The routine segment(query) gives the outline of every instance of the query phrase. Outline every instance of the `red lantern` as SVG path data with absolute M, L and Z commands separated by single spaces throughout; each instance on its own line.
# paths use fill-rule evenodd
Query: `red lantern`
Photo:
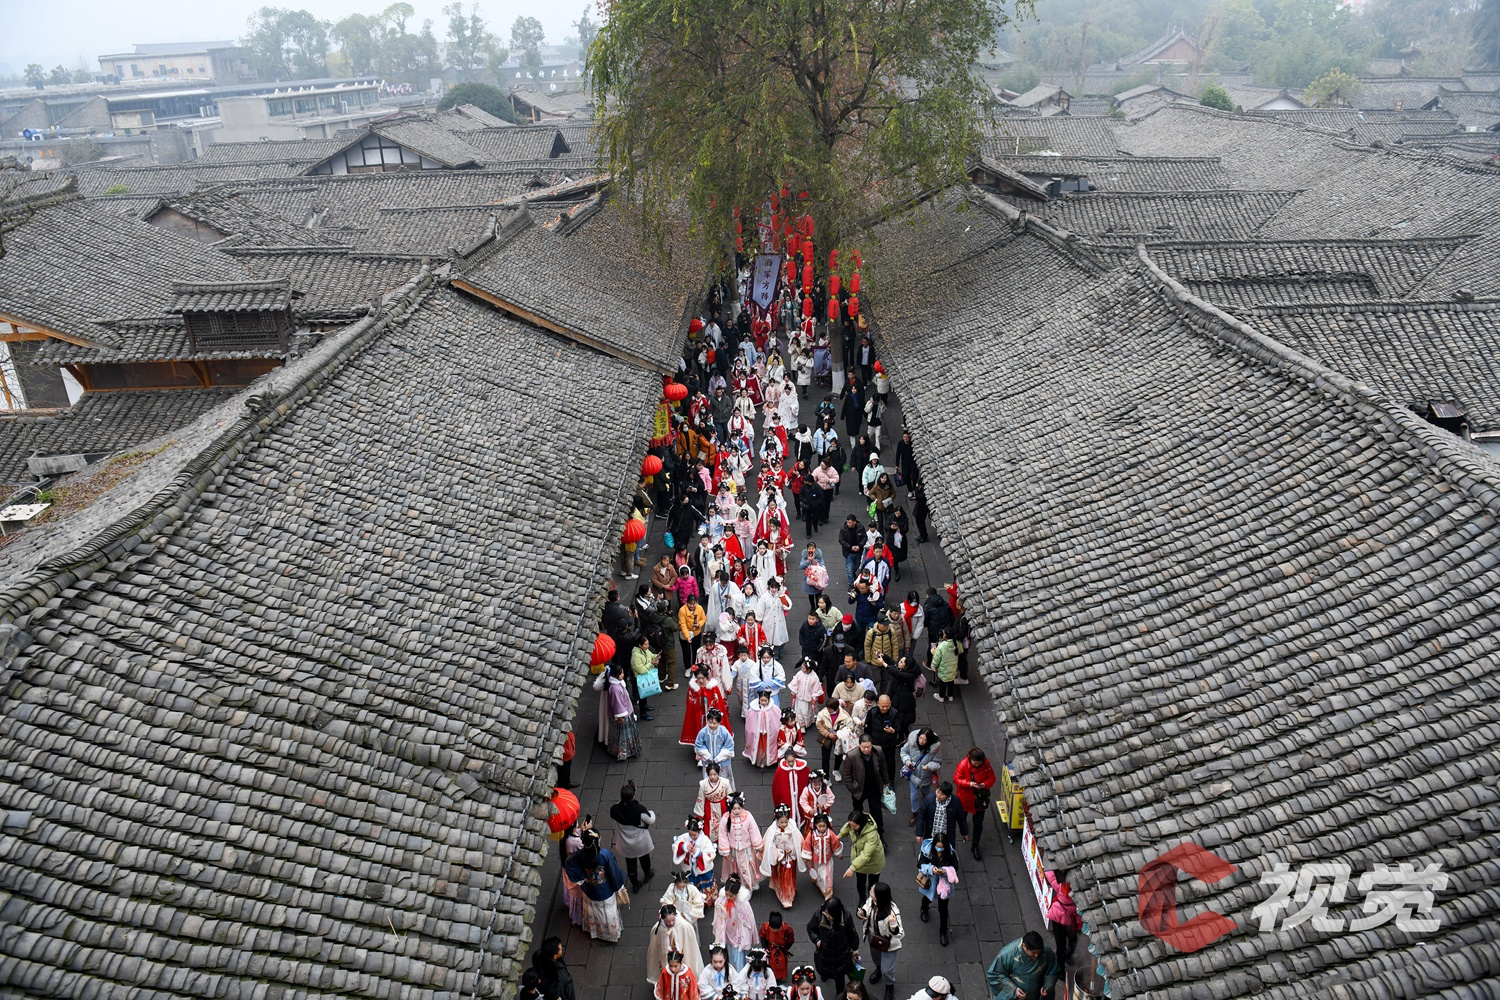
M 830 276 L 829 281 L 829 290 L 830 298 L 834 300 L 838 298 L 841 286 L 841 279 L 839 275 L 835 273 Z
M 551 802 L 553 811 L 548 820 L 549 837 L 554 840 L 559 840 L 566 829 L 577 820 L 581 812 L 581 805 L 575 793 L 559 787 L 554 787 Z
M 663 467 L 663 463 L 661 458 L 653 454 L 647 454 L 643 461 L 641 469 L 643 475 L 647 477 L 653 477 L 661 472 Z
M 805 260 L 811 263 L 814 257 L 814 245 L 811 238 L 803 238 L 801 245 Z
M 873 366 L 873 370 L 877 373 L 884 374 L 885 372 L 882 361 L 876 361 Z
M 614 639 L 607 634 L 601 633 L 596 637 L 591 656 L 590 665 L 597 666 L 608 662 L 614 657 L 617 648 Z
M 735 224 L 735 231 L 738 235 L 743 233 L 743 226 L 741 221 L 736 217 Z
M 682 383 L 673 381 L 669 383 L 665 386 L 664 393 L 665 398 L 672 402 L 680 402 L 688 396 L 688 387 Z
M 851 276 L 849 287 L 851 294 L 858 294 L 861 286 L 861 277 L 859 271 L 856 270 Z
M 713 365 L 716 361 L 716 351 L 710 348 L 706 353 L 705 359 L 708 365 Z
M 804 264 L 802 271 L 802 283 L 804 292 L 810 292 L 813 286 L 814 274 L 813 265 L 809 262 Z
M 862 263 L 861 256 L 858 250 L 852 251 L 852 253 L 856 268 L 857 269 L 862 267 Z
M 836 247 L 830 251 L 829 258 L 829 270 L 832 271 L 836 270 L 838 266 L 838 251 Z
M 810 196 L 808 191 L 802 190 L 804 191 L 800 191 L 798 195 L 799 199 L 804 200 L 808 199 Z
M 847 302 L 848 315 L 852 318 L 859 316 L 859 302 L 856 296 L 851 295 Z
M 814 236 L 815 230 L 814 219 L 809 215 L 804 215 L 801 220 L 801 228 L 804 234 L 810 238 Z
M 640 518 L 632 518 L 627 521 L 622 537 L 624 544 L 629 545 L 634 545 L 645 539 L 647 532 L 647 524 Z
M 782 199 L 788 198 L 790 194 L 789 188 L 784 185 L 781 189 L 780 195 Z
M 773 211 L 771 222 L 771 228 L 773 231 L 779 231 L 781 227 L 778 214 Z
M 743 252 L 744 248 L 743 237 L 736 237 L 736 248 L 737 252 Z
M 690 333 L 700 333 L 704 328 L 704 324 L 701 318 L 696 317 L 691 320 L 688 328 Z
M 788 254 L 794 256 L 798 253 L 800 245 L 800 237 L 794 234 L 787 237 L 786 244 Z
M 833 322 L 837 320 L 839 315 L 839 305 L 837 296 L 829 297 L 827 312 L 829 321 Z
M 732 209 L 733 217 L 738 220 L 741 216 L 741 206 L 736 206 Z
M 780 234 L 773 230 L 771 234 L 771 249 L 773 253 L 781 253 L 781 241 Z
M 806 317 L 812 317 L 814 310 L 813 302 L 811 296 L 804 296 L 802 303 L 802 314 Z
M 790 287 L 795 281 L 795 262 L 789 257 L 785 260 L 784 267 L 784 283 Z

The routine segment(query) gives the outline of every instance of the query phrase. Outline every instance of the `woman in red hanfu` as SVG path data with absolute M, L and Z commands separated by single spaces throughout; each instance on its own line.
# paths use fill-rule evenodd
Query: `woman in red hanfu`
M 682 746 L 695 746 L 696 738 L 704 723 L 709 709 L 717 709 L 725 721 L 725 727 L 729 729 L 727 701 L 718 681 L 706 665 L 700 664 L 694 667 L 688 685 L 685 714 L 679 741 Z
M 805 830 L 811 818 L 804 814 L 802 805 L 809 778 L 808 765 L 799 756 L 795 748 L 788 746 L 783 749 L 772 780 L 772 799 L 774 805 L 788 807 L 796 824 Z

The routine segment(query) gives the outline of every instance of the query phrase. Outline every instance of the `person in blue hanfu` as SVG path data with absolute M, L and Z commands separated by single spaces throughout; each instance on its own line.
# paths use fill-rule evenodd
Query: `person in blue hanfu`
M 591 829 L 582 834 L 582 848 L 570 855 L 564 863 L 565 873 L 580 889 L 585 897 L 584 907 L 585 917 L 584 926 L 592 938 L 615 942 L 619 940 L 622 929 L 616 894 L 626 884 L 626 876 L 612 853 L 600 847 L 598 834 Z
M 710 709 L 707 714 L 705 724 L 696 737 L 694 747 L 696 761 L 707 777 L 707 769 L 710 764 L 717 764 L 723 778 L 733 784 L 734 736 L 722 722 L 722 715 L 718 709 Z

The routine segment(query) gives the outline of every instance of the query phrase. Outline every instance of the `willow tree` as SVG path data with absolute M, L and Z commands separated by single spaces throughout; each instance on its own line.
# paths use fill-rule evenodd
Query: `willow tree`
M 998 0 L 611 0 L 587 62 L 600 110 L 603 158 L 621 198 L 638 207 L 650 223 L 678 217 L 706 247 L 732 230 L 732 210 L 753 207 L 779 188 L 808 193 L 821 236 L 841 234 L 872 210 L 960 178 L 979 141 L 992 94 L 974 71 L 1015 9 Z M 1011 0 L 1026 10 L 1033 0 Z

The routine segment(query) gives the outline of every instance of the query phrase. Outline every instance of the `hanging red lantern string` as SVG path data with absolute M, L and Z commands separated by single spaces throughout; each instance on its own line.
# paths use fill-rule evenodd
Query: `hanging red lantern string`
M 743 237 L 736 236 L 736 251 L 742 253 L 744 250 L 744 244 Z
M 805 260 L 810 264 L 813 260 L 815 251 L 813 242 L 811 238 L 804 238 L 801 244 Z
M 780 195 L 782 199 L 786 199 L 790 196 L 790 192 L 789 187 L 783 186 L 781 189 Z
M 784 263 L 784 283 L 788 286 L 794 285 L 795 280 L 795 263 L 789 256 Z
M 787 237 L 786 245 L 788 254 L 794 256 L 798 254 L 801 242 L 799 236 L 792 234 Z
M 802 299 L 802 314 L 806 317 L 812 317 L 814 312 L 814 306 L 812 298 L 809 294 Z
M 861 284 L 861 279 L 860 272 L 856 270 L 851 276 L 849 286 L 850 294 L 857 295 L 860 290 Z
M 859 301 L 856 296 L 851 295 L 847 303 L 848 313 L 851 318 L 859 316 Z
M 663 467 L 662 459 L 658 456 L 653 454 L 647 454 L 643 460 L 641 468 L 642 474 L 647 477 L 653 477 L 661 472 Z
M 835 271 L 838 266 L 838 250 L 836 248 L 830 250 L 828 267 L 830 272 Z
M 802 272 L 802 281 L 804 292 L 810 292 L 813 285 L 814 276 L 813 265 L 809 262 L 804 264 Z
M 839 304 L 836 295 L 829 298 L 827 310 L 828 319 L 831 324 L 839 318 Z
M 773 230 L 771 234 L 771 249 L 773 253 L 781 253 L 781 241 L 780 234 Z
M 676 403 L 686 399 L 688 392 L 687 386 L 682 383 L 674 381 L 666 385 L 664 389 L 664 396 L 668 401 Z
M 732 211 L 734 217 L 738 220 L 741 216 L 741 206 L 735 206 Z
M 858 250 L 854 250 L 852 253 L 856 269 L 862 267 L 862 263 L 861 256 Z
M 646 522 L 639 518 L 631 518 L 627 522 L 622 535 L 623 542 L 627 545 L 634 545 L 645 539 L 647 532 Z
M 839 275 L 835 273 L 830 275 L 829 282 L 829 292 L 831 300 L 836 300 L 839 296 L 841 285 L 841 279 Z
M 803 216 L 801 220 L 801 228 L 803 233 L 810 238 L 814 236 L 815 232 L 815 227 L 813 218 L 809 214 Z

